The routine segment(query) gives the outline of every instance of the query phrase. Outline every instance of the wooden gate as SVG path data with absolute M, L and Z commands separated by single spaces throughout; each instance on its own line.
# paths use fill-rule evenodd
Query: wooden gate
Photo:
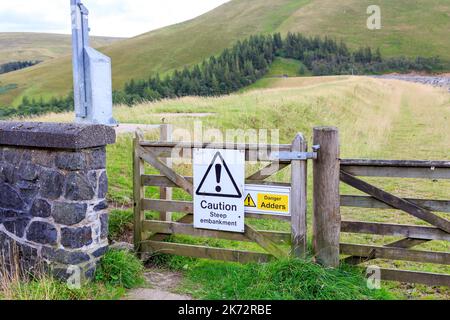
M 313 252 L 316 261 L 327 267 L 336 267 L 342 262 L 356 265 L 375 259 L 399 260 L 450 265 L 450 252 L 412 250 L 416 246 L 433 240 L 450 241 L 450 220 L 433 212 L 450 213 L 450 200 L 404 199 L 376 187 L 358 178 L 359 176 L 372 177 L 434 179 L 450 179 L 450 161 L 404 161 L 340 159 L 338 129 L 323 127 L 314 129 L 314 153 L 307 153 L 307 143 L 299 133 L 291 145 L 260 145 L 240 144 L 228 145 L 185 143 L 170 143 L 170 125 L 163 125 L 161 131 L 161 142 L 146 141 L 137 133 L 134 142 L 134 198 L 135 228 L 134 241 L 137 252 L 161 253 L 239 262 L 265 262 L 272 258 L 282 258 L 291 254 L 296 257 L 304 257 L 306 253 L 307 228 L 306 224 L 307 190 L 307 159 L 314 159 L 313 204 L 313 224 L 312 228 Z M 245 214 L 247 218 L 279 219 L 291 222 L 291 232 L 280 232 L 256 230 L 252 226 L 246 225 L 244 234 L 218 231 L 195 229 L 192 224 L 193 202 L 172 200 L 171 188 L 180 188 L 189 194 L 193 194 L 192 177 L 179 175 L 171 166 L 171 157 L 191 158 L 193 148 L 245 150 L 246 160 L 253 159 L 268 163 L 266 167 L 248 176 L 246 183 L 279 186 L 291 186 L 291 216 Z M 428 226 L 379 223 L 360 221 L 341 221 L 340 206 L 379 209 L 398 209 L 429 224 Z M 176 234 L 256 243 L 264 249 L 265 253 L 166 242 L 167 237 Z M 450 286 L 450 275 L 434 273 L 387 269 L 380 269 L 382 279 L 406 282 Z M 400 237 L 404 239 L 382 246 L 365 244 L 341 243 L 341 232 Z M 291 165 L 291 183 L 284 183 L 266 182 L 266 180 Z M 155 186 L 160 188 L 160 200 L 145 199 L 144 187 Z M 340 181 L 368 195 L 340 195 Z M 146 175 L 144 166 L 145 162 L 158 170 L 161 175 Z M 160 212 L 158 221 L 145 219 L 145 211 Z M 179 220 L 173 221 L 170 212 L 180 212 L 185 213 Z M 279 244 L 291 244 L 291 251 L 280 248 Z
M 341 195 L 341 206 L 365 208 L 392 209 L 397 209 L 425 222 L 432 226 L 407 225 L 352 221 L 341 221 L 341 232 L 403 237 L 403 239 L 381 246 L 341 243 L 340 248 L 342 254 L 351 255 L 343 260 L 351 264 L 358 264 L 374 259 L 401 260 L 446 265 L 450 264 L 450 252 L 442 252 L 418 250 L 411 250 L 416 246 L 434 240 L 450 241 L 450 221 L 432 212 L 450 212 L 450 200 L 404 199 L 387 192 L 358 178 L 358 176 L 369 177 L 412 178 L 440 180 L 445 179 L 450 179 L 450 161 L 397 161 L 375 160 L 361 160 L 343 159 L 340 166 L 340 180 L 344 183 L 368 195 L 369 196 Z M 381 269 L 381 279 L 425 284 L 430 285 L 443 285 L 450 286 L 450 275 L 443 274 L 387 269 Z
M 280 258 L 289 256 L 289 250 L 280 248 L 279 243 L 291 244 L 291 253 L 301 258 L 306 252 L 306 181 L 307 169 L 306 160 L 307 156 L 314 156 L 314 153 L 307 153 L 307 145 L 302 135 L 298 134 L 291 145 L 214 144 L 180 143 L 171 143 L 171 125 L 162 125 L 160 142 L 145 141 L 141 135 L 137 133 L 134 142 L 134 237 L 135 249 L 142 253 L 160 253 L 202 258 L 240 262 L 265 262 L 273 257 Z M 288 186 L 292 187 L 291 200 L 291 216 L 259 215 L 246 213 L 246 217 L 262 219 L 267 218 L 291 221 L 292 232 L 278 232 L 257 230 L 246 223 L 244 234 L 229 232 L 195 229 L 193 225 L 193 201 L 172 201 L 172 188 L 180 188 L 188 194 L 193 196 L 193 182 L 191 176 L 184 176 L 176 172 L 171 166 L 173 157 L 192 159 L 193 148 L 244 150 L 246 159 L 267 162 L 267 166 L 248 176 L 245 183 L 280 186 Z M 165 241 L 169 235 L 185 235 L 256 243 L 264 249 L 265 253 L 169 242 Z M 291 166 L 291 183 L 283 183 L 267 182 L 266 180 L 287 166 Z M 145 199 L 145 189 L 149 186 L 160 187 L 160 199 Z M 159 211 L 159 220 L 146 220 L 145 211 Z M 145 162 L 160 172 L 160 175 L 145 175 Z M 180 219 L 173 222 L 171 212 L 185 213 Z M 294 153 L 299 157 L 293 160 L 286 157 Z

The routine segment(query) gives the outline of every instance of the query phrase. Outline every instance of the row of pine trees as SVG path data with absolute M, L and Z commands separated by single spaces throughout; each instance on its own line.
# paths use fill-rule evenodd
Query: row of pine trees
M 300 34 L 288 33 L 284 40 L 280 33 L 270 35 L 253 36 L 246 40 L 237 42 L 231 49 L 226 49 L 217 57 L 212 57 L 191 68 L 186 67 L 182 70 L 178 70 L 162 79 L 159 74 L 146 80 L 132 80 L 126 84 L 124 90 L 114 92 L 114 102 L 118 104 L 125 104 L 132 105 L 138 102 L 158 100 L 164 98 L 171 98 L 191 95 L 196 96 L 217 96 L 234 92 L 253 83 L 266 74 L 271 64 L 276 57 L 290 58 L 301 61 L 312 74 L 317 76 L 328 75 L 363 74 L 378 74 L 390 71 L 406 72 L 411 71 L 430 71 L 439 67 L 439 58 L 418 58 L 414 60 L 403 58 L 384 59 L 379 49 L 373 50 L 369 47 L 361 48 L 353 52 L 348 48 L 346 44 L 329 38 L 307 37 Z
M 11 72 L 29 67 L 37 64 L 41 62 L 42 61 L 15 61 L 6 63 L 0 65 L 0 74 L 8 73 Z

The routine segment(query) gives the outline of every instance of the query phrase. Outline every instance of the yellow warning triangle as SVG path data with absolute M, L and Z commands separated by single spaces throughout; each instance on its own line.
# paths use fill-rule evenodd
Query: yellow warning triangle
M 246 198 L 244 203 L 246 207 L 256 207 L 256 205 L 251 195 L 252 194 L 248 194 Z

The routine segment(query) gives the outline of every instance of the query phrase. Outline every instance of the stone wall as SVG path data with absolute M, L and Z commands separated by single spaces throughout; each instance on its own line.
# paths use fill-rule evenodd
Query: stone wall
M 93 278 L 96 263 L 106 251 L 108 247 L 108 215 L 106 197 L 108 182 L 106 171 L 106 155 L 105 146 L 115 142 L 115 133 L 112 128 L 98 125 L 90 125 L 0 122 L 0 253 L 4 257 L 10 257 L 12 248 L 17 248 L 20 259 L 25 268 L 32 269 L 37 261 L 44 261 L 58 277 L 67 278 L 76 266 L 84 278 Z

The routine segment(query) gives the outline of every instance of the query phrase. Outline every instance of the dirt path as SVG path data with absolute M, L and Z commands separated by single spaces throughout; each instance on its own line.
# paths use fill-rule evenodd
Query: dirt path
M 148 287 L 135 289 L 129 291 L 124 300 L 192 300 L 191 296 L 174 293 L 179 286 L 183 276 L 179 273 L 156 269 L 146 271 L 145 276 Z

